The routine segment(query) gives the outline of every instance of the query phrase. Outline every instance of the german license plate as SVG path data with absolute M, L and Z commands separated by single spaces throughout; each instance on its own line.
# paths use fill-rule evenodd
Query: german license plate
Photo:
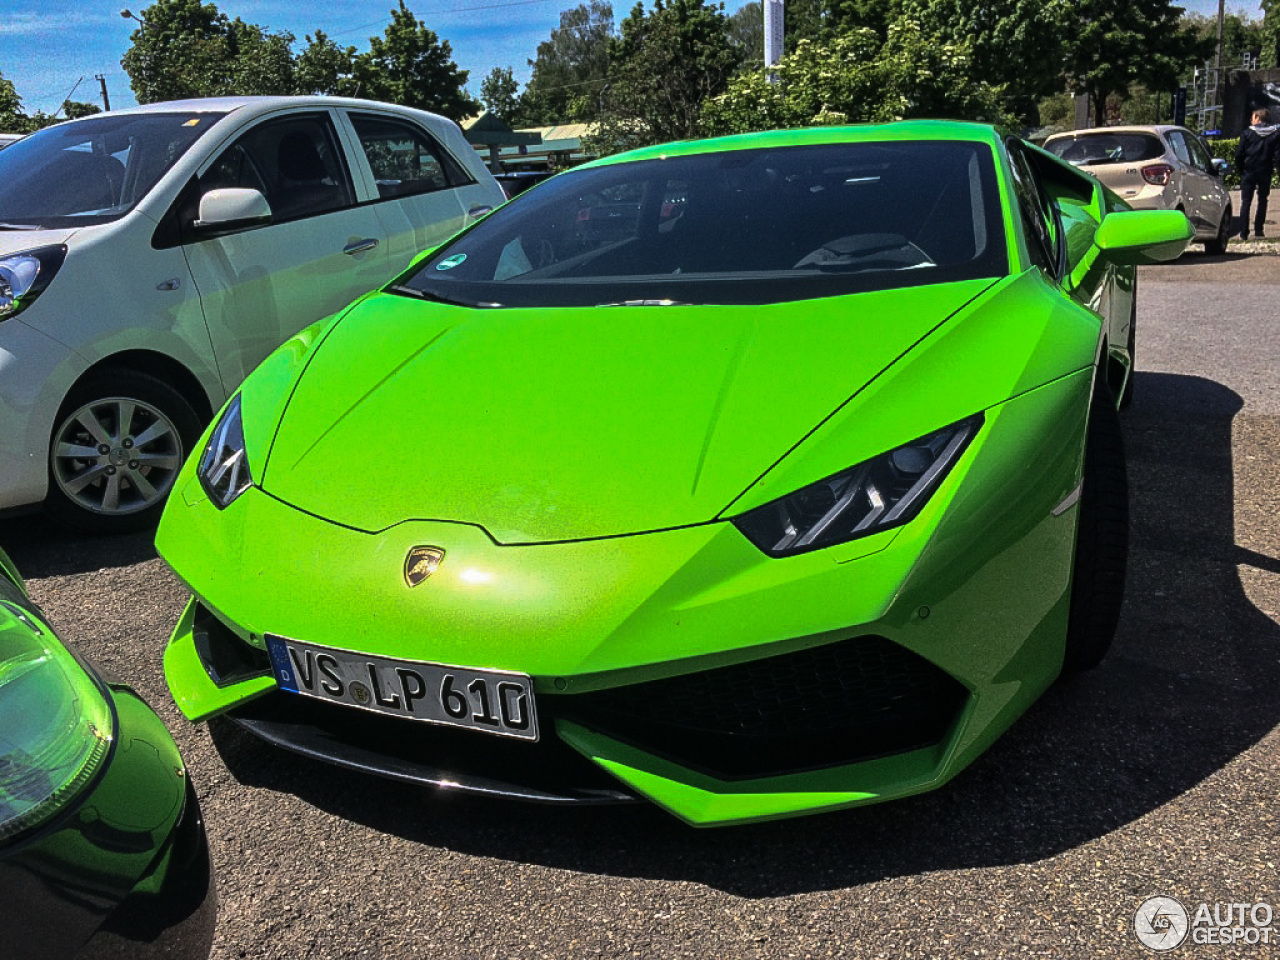
M 469 728 L 493 734 L 536 741 L 539 736 L 531 677 L 502 671 L 454 667 L 428 662 L 400 660 L 313 645 L 280 636 L 265 636 L 275 678 L 280 688 L 296 694 L 418 721 Z

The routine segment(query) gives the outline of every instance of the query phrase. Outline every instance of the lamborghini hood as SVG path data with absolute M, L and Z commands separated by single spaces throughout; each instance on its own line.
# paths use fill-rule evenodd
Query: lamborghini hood
M 433 304 L 390 293 L 367 298 L 343 318 L 315 352 L 284 411 L 261 478 L 264 491 L 311 514 L 361 530 L 378 531 L 409 519 L 475 523 L 503 544 L 579 540 L 677 527 L 711 520 L 832 412 L 929 332 L 992 284 L 989 279 L 765 306 L 623 306 L 564 309 L 473 309 Z

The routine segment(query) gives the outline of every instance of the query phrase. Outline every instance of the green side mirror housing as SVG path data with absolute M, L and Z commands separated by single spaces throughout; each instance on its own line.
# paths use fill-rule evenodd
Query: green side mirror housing
M 1122 264 L 1149 264 L 1172 260 L 1180 256 L 1194 235 L 1194 230 L 1188 218 L 1180 211 L 1147 210 L 1110 213 L 1104 218 L 1094 237 L 1094 244 L 1105 258 L 1112 262 Z

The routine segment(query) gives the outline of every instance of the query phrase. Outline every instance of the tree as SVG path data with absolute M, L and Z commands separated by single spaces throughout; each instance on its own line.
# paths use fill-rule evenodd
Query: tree
M 101 113 L 101 108 L 92 103 L 67 100 L 63 102 L 61 111 L 66 120 L 70 120 Z
M 1071 9 L 1069 0 L 984 0 L 980 4 L 969 0 L 901 0 L 901 15 L 919 20 L 924 34 L 937 37 L 943 42 L 964 42 L 970 49 L 973 74 L 992 84 L 1003 84 L 1013 110 L 1032 124 L 1036 118 L 1036 101 L 1062 90 L 1065 46 Z
M 752 0 L 729 16 L 727 27 L 730 41 L 738 51 L 741 66 L 751 69 L 758 69 L 764 62 L 764 52 L 763 8 L 760 0 Z
M 16 133 L 25 131 L 26 117 L 22 107 L 22 102 L 12 82 L 0 74 L 0 132 L 7 132 Z
M 723 92 L 739 63 L 740 53 L 730 41 L 722 5 L 711 6 L 699 0 L 658 0 L 649 14 L 639 2 L 622 24 L 620 37 L 610 41 L 608 83 L 602 98 L 602 110 L 597 134 L 591 138 L 593 147 L 604 152 L 699 136 L 702 102 Z
M 588 0 L 590 2 L 561 12 L 559 26 L 551 32 L 549 39 L 538 45 L 535 59 L 528 62 L 532 69 L 530 81 L 521 97 L 518 112 L 521 123 L 529 125 L 545 125 L 572 121 L 584 122 L 595 119 L 600 109 L 599 98 L 604 85 L 609 62 L 609 43 L 616 35 L 612 6 L 607 0 Z
M 1073 0 L 1067 38 L 1066 73 L 1073 92 L 1089 95 L 1094 109 L 1096 126 L 1105 124 L 1107 98 L 1113 94 L 1124 100 L 1135 83 L 1144 83 L 1152 90 L 1171 90 L 1188 65 L 1205 59 L 1212 55 L 1215 44 L 1180 23 L 1181 9 L 1171 5 L 1170 0 L 1127 0 L 1123 4 L 1110 0 Z
M 295 91 L 295 59 L 292 52 L 294 37 L 290 32 L 270 33 L 255 24 L 248 24 L 237 18 L 229 24 L 228 35 L 231 60 L 227 80 L 227 92 L 239 95 L 289 95 Z
M 293 35 L 287 32 L 270 33 L 258 25 L 230 19 L 212 3 L 202 3 L 198 0 L 158 0 L 141 12 L 142 23 L 131 35 L 131 45 L 121 60 L 138 103 L 226 95 L 266 95 L 291 93 L 294 88 Z
M 511 124 L 515 118 L 518 108 L 518 85 L 513 76 L 513 70 L 509 67 L 504 68 L 494 67 L 481 84 L 481 99 L 489 112 L 506 123 Z
M 946 44 L 924 34 L 916 21 L 903 18 L 890 24 L 884 43 L 871 28 L 854 29 L 823 42 L 804 40 L 771 71 L 760 70 L 734 79 L 726 93 L 709 101 L 703 109 L 703 129 L 706 134 L 726 134 L 780 128 L 864 122 L 881 122 L 914 117 L 937 117 L 1005 122 L 1002 89 L 974 78 L 966 45 Z M 770 71 L 777 77 L 770 83 Z
M 398 0 L 398 7 L 391 11 L 391 21 L 385 29 L 383 37 L 370 37 L 370 50 L 355 57 L 353 73 L 361 96 L 439 113 L 457 121 L 475 112 L 479 105 L 464 92 L 468 72 L 459 68 L 452 58 L 452 50 L 448 40 L 443 41 L 408 9 L 403 0 Z
M 306 35 L 307 45 L 297 57 L 294 74 L 294 85 L 296 93 L 308 95 L 354 95 L 355 83 L 352 75 L 356 50 L 354 46 L 340 47 L 321 30 L 317 29 L 314 36 Z
M 1260 5 L 1264 14 L 1261 27 L 1261 34 L 1262 46 L 1260 57 L 1260 65 L 1264 68 L 1273 68 L 1280 64 L 1280 0 L 1260 0 Z
M 120 62 L 129 77 L 135 97 L 142 104 L 167 100 L 216 95 L 226 91 L 231 53 L 229 36 L 230 22 L 213 3 L 202 3 L 198 0 L 158 0 L 140 13 L 143 23 L 130 35 L 131 45 Z

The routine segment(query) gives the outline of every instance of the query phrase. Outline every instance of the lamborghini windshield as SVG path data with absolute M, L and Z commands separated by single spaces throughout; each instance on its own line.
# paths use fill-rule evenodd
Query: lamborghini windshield
M 671 157 L 586 168 L 557 177 L 520 196 L 436 252 L 397 290 L 430 299 L 471 306 L 508 307 L 662 303 L 741 304 L 778 302 L 1005 275 L 1007 262 L 991 147 L 973 142 L 863 142 L 751 149 Z
M 114 220 L 131 210 L 186 151 L 223 114 L 186 112 L 172 113 L 109 114 L 48 127 L 17 142 L 0 153 L 0 229 L 27 229 L 92 225 Z

